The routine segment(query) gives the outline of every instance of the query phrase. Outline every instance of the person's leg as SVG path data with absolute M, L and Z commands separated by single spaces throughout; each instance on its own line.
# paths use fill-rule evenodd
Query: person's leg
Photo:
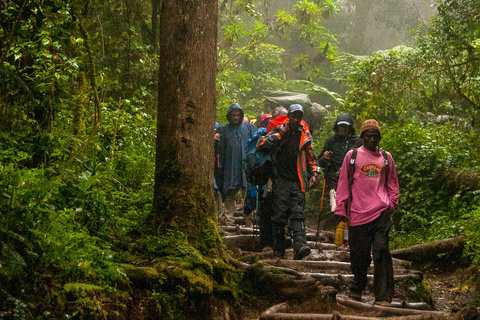
M 286 243 L 285 234 L 285 224 L 273 222 L 272 224 L 273 244 L 273 250 L 274 258 L 278 258 L 283 259 L 285 258 Z
M 234 214 L 235 208 L 235 197 L 238 191 L 239 190 L 230 190 L 232 191 L 228 191 L 225 197 L 224 206 L 224 212 L 225 224 L 234 224 L 235 222 Z
M 243 215 L 245 226 L 246 227 L 252 227 L 253 225 L 253 212 L 257 210 L 257 191 L 258 187 L 248 183 L 247 186 L 247 190 L 244 202 L 243 211 Z M 259 214 L 256 211 L 255 214 Z
M 239 194 L 237 190 L 236 203 L 236 209 L 243 210 L 244 204 L 245 204 L 245 200 L 247 196 L 247 191 L 248 191 L 247 187 L 245 187 L 240 189 L 240 193 Z
M 293 238 L 294 260 L 300 260 L 309 255 L 311 251 L 310 247 L 306 243 L 306 234 L 305 225 L 303 220 L 291 220 L 291 224 L 293 233 Z
M 301 190 L 299 183 L 295 182 L 290 182 L 291 185 L 289 210 L 291 227 L 293 232 L 293 237 L 294 259 L 299 260 L 309 255 L 311 250 L 306 244 L 306 231 L 304 222 L 306 217 L 304 212 L 305 194 Z
M 290 191 L 289 187 L 288 182 L 280 178 L 277 178 L 274 184 L 274 200 L 273 204 L 274 212 L 272 216 L 273 243 L 274 255 L 276 257 L 283 258 L 285 254 L 285 225 L 288 219 L 287 213 L 290 200 Z
M 360 299 L 361 294 L 367 285 L 367 277 L 368 271 L 371 261 L 371 255 L 370 255 L 373 238 L 370 229 L 370 222 L 369 224 L 357 226 L 349 226 L 349 240 L 351 269 L 354 276 L 354 281 L 350 288 L 353 294 L 358 295 L 358 299 Z
M 260 235 L 260 241 L 262 249 L 266 249 L 273 248 L 272 223 L 272 219 L 271 221 L 273 210 L 272 206 L 273 204 L 273 192 L 268 192 L 264 198 L 262 194 L 260 197 L 259 223 Z
M 374 240 L 372 246 L 374 266 L 374 283 L 375 301 L 382 301 L 391 302 L 394 294 L 394 279 L 392 258 L 389 249 L 389 232 L 391 224 L 390 216 L 390 212 L 383 212 L 381 216 L 376 221 L 376 225 L 374 231 Z

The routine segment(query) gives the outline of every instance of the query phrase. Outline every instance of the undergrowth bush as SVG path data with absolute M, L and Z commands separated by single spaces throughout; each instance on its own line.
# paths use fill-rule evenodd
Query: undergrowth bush
M 382 137 L 381 146 L 392 153 L 397 167 L 400 189 L 400 206 L 394 217 L 393 246 L 400 247 L 441 239 L 467 233 L 471 231 L 472 214 L 478 210 L 478 191 L 470 186 L 463 185 L 461 181 L 453 181 L 447 184 L 442 177 L 446 175 L 449 169 L 467 170 L 478 176 L 480 172 L 479 162 L 480 156 L 479 148 L 471 144 L 473 137 L 477 136 L 473 130 L 457 130 L 455 126 L 448 123 L 444 125 L 410 123 L 408 124 L 386 125 L 382 130 Z

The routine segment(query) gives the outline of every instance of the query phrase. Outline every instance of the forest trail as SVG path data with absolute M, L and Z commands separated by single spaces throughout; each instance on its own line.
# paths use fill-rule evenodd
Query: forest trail
M 263 295 L 250 306 L 245 306 L 244 318 L 249 320 L 312 319 L 361 319 L 365 320 L 376 319 L 477 319 L 479 314 L 476 309 L 458 306 L 470 293 L 464 292 L 454 285 L 461 285 L 462 277 L 454 272 L 429 275 L 427 279 L 422 271 L 413 269 L 410 262 L 394 258 L 395 292 L 391 307 L 374 305 L 374 296 L 372 291 L 373 277 L 373 264 L 369 269 L 369 284 L 363 294 L 361 303 L 348 297 L 348 285 L 353 279 L 350 268 L 348 247 L 338 247 L 333 244 L 335 235 L 333 231 L 320 230 L 318 235 L 313 222 L 307 223 L 307 243 L 312 249 L 311 254 L 302 260 L 294 260 L 289 234 L 286 241 L 290 243 L 285 259 L 273 259 L 273 252 L 262 252 L 260 247 L 258 227 L 255 223 L 253 227 L 246 228 L 240 210 L 236 214 L 236 222 L 234 226 L 220 227 L 225 245 L 234 257 L 245 263 L 246 270 L 260 268 L 270 276 L 263 276 L 257 281 Z M 457 305 L 455 300 L 459 300 Z

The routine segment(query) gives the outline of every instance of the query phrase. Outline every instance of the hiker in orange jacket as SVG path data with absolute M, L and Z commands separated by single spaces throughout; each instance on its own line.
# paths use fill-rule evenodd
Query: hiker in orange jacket
M 317 165 L 311 142 L 312 136 L 306 123 L 302 120 L 304 112 L 302 106 L 298 104 L 292 104 L 288 111 L 288 116 L 283 123 L 271 131 L 257 144 L 257 149 L 273 153 L 273 157 L 276 173 L 273 186 L 274 194 L 274 215 L 272 216 L 273 230 L 274 257 L 285 258 L 285 225 L 289 219 L 293 231 L 294 243 L 294 259 L 302 259 L 310 254 L 310 249 L 306 244 L 306 232 L 304 222 L 306 217 L 304 212 L 305 196 L 307 189 L 315 184 L 320 173 L 320 169 Z

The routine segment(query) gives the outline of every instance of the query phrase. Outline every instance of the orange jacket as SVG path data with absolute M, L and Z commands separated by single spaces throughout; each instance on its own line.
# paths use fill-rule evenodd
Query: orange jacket
M 312 139 L 312 136 L 308 127 L 304 121 L 301 121 L 300 128 L 302 131 L 299 147 L 299 154 L 297 160 L 297 170 L 302 192 L 306 192 L 308 186 L 308 182 L 311 176 L 317 175 L 321 172 L 319 167 L 318 167 L 311 143 Z M 284 141 L 279 132 L 280 126 L 278 126 L 274 129 L 273 129 L 257 143 L 257 149 L 273 153 L 273 158 L 275 163 L 275 154 Z M 288 117 L 281 125 L 289 123 Z

